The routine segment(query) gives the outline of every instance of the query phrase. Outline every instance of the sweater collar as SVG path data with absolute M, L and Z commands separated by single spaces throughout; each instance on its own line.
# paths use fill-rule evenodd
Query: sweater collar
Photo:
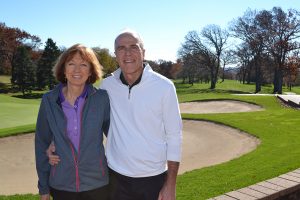
M 138 83 L 141 82 L 145 81 L 151 74 L 152 73 L 149 73 L 153 71 L 151 67 L 148 63 L 143 63 L 144 67 L 143 72 Z M 112 73 L 112 76 L 116 79 L 122 82 L 123 84 L 128 85 L 128 84 L 125 80 L 125 84 L 121 79 L 121 76 L 122 72 L 120 68 L 120 67 Z M 137 84 L 132 84 L 135 85 Z
M 123 72 L 120 73 L 120 78 L 121 82 L 125 85 L 130 87 L 128 88 L 131 88 L 139 83 L 140 83 L 141 80 L 143 75 L 143 70 L 142 72 L 136 81 L 131 85 L 129 85 L 124 76 Z

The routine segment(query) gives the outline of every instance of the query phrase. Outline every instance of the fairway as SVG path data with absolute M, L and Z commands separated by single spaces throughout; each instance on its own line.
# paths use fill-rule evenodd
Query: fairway
M 183 119 L 198 121 L 208 121 L 234 128 L 252 135 L 261 141 L 260 145 L 254 150 L 237 158 L 221 164 L 189 171 L 178 176 L 177 189 L 177 200 L 195 200 L 206 199 L 271 178 L 295 169 L 299 168 L 300 142 L 299 130 L 300 131 L 300 111 L 282 105 L 276 97 L 271 95 L 231 95 L 234 94 L 250 94 L 253 89 L 254 85 L 243 85 L 236 81 L 227 80 L 219 85 L 217 89 L 213 90 L 208 89 L 208 84 L 196 84 L 192 85 L 176 82 L 178 98 L 181 103 L 194 101 L 207 103 L 202 109 L 206 108 L 211 101 L 219 101 L 212 106 L 219 111 L 227 107 L 232 109 L 238 106 L 218 106 L 218 104 L 225 100 L 245 102 L 261 107 L 263 110 L 252 112 L 226 113 L 194 113 L 186 111 L 182 114 Z M 15 124 L 17 120 L 23 121 L 27 118 L 31 117 L 34 125 L 40 100 L 30 100 L 14 98 L 6 95 L 0 95 L 0 101 L 1 117 L 12 114 Z M 202 158 L 212 158 L 212 153 L 205 156 L 198 154 L 193 160 L 199 161 L 203 164 Z M 262 87 L 263 93 L 270 94 L 272 87 Z M 21 199 L 38 199 L 38 196 L 28 197 L 22 194 Z M 214 145 L 210 144 L 208 148 L 212 151 L 213 147 L 219 147 L 222 149 L 224 145 Z M 26 109 L 30 114 L 25 114 L 20 111 L 20 107 Z M 9 196 L 8 200 L 18 200 L 18 196 Z M 292 92 L 298 93 L 299 87 L 294 87 Z M 204 141 L 198 137 L 192 137 L 193 141 L 199 140 Z M 232 144 L 228 140 L 222 139 L 227 144 Z M 7 134 L 8 135 L 19 132 L 15 131 Z M 13 110 L 18 110 L 14 116 Z M 34 108 L 36 114 L 32 115 Z M 186 133 L 184 139 L 189 137 Z M 31 133 L 35 127 L 31 127 Z M 207 131 L 201 131 L 201 133 L 207 133 Z M 205 125 L 208 130 L 212 129 Z M 199 145 L 199 147 L 204 147 L 204 145 Z M 233 152 L 224 150 L 224 152 Z M 2 110 L 7 113 L 3 114 Z M 192 147 L 189 143 L 187 146 Z
M 6 128 L 16 127 L 19 126 L 31 124 L 35 124 L 37 116 L 40 100 L 35 100 L 21 99 L 4 95 L 0 94 L 0 109 L 1 107 L 0 117 L 1 121 L 0 126 L 0 130 Z

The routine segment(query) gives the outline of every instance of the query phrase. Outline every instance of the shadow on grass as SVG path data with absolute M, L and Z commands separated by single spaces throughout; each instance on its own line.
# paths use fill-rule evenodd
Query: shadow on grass
M 177 89 L 186 89 L 194 86 L 191 84 L 190 84 L 176 83 L 175 81 L 174 85 L 175 85 Z
M 0 82 L 0 93 L 8 93 L 9 91 L 9 85 L 4 83 Z
M 20 94 L 16 95 L 12 95 L 12 97 L 14 97 L 24 99 L 38 99 L 42 98 L 43 94 L 44 93 L 29 93 L 27 94 L 23 94 L 25 95 Z
M 195 94 L 208 93 L 212 93 L 217 94 L 215 93 L 223 94 L 221 93 L 238 94 L 250 94 L 249 92 L 245 92 L 236 90 L 231 90 L 215 89 L 187 89 L 189 90 L 182 88 L 178 89 L 177 88 L 177 93 L 180 94 L 191 94 L 191 93 Z

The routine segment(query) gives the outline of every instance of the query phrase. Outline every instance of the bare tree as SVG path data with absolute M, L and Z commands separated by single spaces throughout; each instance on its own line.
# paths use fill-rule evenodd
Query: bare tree
M 249 48 L 246 43 L 242 43 L 235 51 L 235 53 L 237 60 L 240 64 L 240 80 L 245 84 L 247 80 L 248 85 L 250 83 L 250 79 L 252 67 L 252 65 L 250 65 L 250 61 L 252 58 L 252 54 Z
M 184 53 L 186 54 L 181 54 L 181 58 L 183 65 L 182 64 L 182 69 L 180 75 L 181 79 L 182 77 L 183 83 L 185 83 L 187 79 L 188 83 L 193 85 L 196 79 L 196 77 L 198 77 L 200 76 L 199 71 L 200 73 L 200 68 L 199 61 L 196 54 L 190 54 Z
M 207 25 L 202 31 L 200 35 L 195 31 L 191 31 L 186 35 L 184 44 L 182 46 L 181 51 L 181 55 L 195 55 L 191 56 L 194 60 L 197 60 L 198 64 L 204 68 L 206 68 L 202 66 L 206 66 L 209 71 L 211 84 L 210 89 L 215 89 L 220 66 L 221 59 L 221 55 L 226 43 L 229 36 L 228 32 L 226 30 L 222 30 L 219 26 L 215 25 Z
M 262 12 L 258 13 L 255 11 L 247 10 L 244 15 L 243 17 L 240 17 L 232 23 L 231 29 L 232 31 L 234 36 L 240 39 L 245 43 L 246 43 L 249 48 L 250 49 L 253 56 L 253 61 L 255 69 L 255 82 L 256 84 L 255 93 L 257 93 L 261 91 L 261 86 L 262 80 L 260 64 L 262 54 L 265 48 L 265 40 L 267 39 L 266 34 L 267 33 L 265 29 L 262 29 L 260 23 L 264 23 L 259 21 L 260 18 L 264 18 L 260 16 L 266 14 Z
M 220 66 L 221 60 L 221 55 L 225 48 L 225 46 L 229 37 L 229 33 L 225 30 L 222 30 L 219 26 L 215 25 L 208 25 L 202 30 L 201 34 L 203 37 L 207 42 L 207 43 L 214 53 L 216 57 L 217 61 L 217 75 Z M 215 77 L 215 81 L 217 81 L 217 77 Z M 223 75 L 224 73 L 224 68 L 223 70 Z M 223 80 L 224 82 L 224 77 Z
M 284 71 L 288 57 L 292 55 L 292 52 L 300 48 L 300 44 L 297 40 L 300 36 L 300 15 L 298 11 L 294 10 L 289 10 L 286 14 L 281 8 L 275 7 L 271 11 L 263 10 L 259 12 L 248 10 L 243 17 L 238 18 L 238 20 L 234 21 L 233 25 L 231 29 L 236 37 L 239 38 L 247 44 L 252 53 L 253 57 L 252 61 L 255 68 L 256 93 L 260 91 L 260 86 L 262 82 L 264 73 L 274 70 L 274 77 L 273 81 L 274 87 L 274 93 L 282 93 L 282 88 Z M 266 60 L 270 60 L 272 58 L 276 66 L 274 67 L 265 63 Z M 270 69 L 265 68 L 270 66 Z
M 300 48 L 300 44 L 297 40 L 300 36 L 300 14 L 298 11 L 290 9 L 286 14 L 282 9 L 278 7 L 274 7 L 272 10 L 268 12 L 270 16 L 272 16 L 270 24 L 266 25 L 265 28 L 269 31 L 270 35 L 267 46 L 268 46 L 268 50 L 271 54 L 276 64 L 274 75 L 274 82 L 273 80 L 274 88 L 274 93 L 282 93 L 283 78 L 284 68 L 288 59 L 289 54 L 291 57 L 292 52 Z
M 221 55 L 221 60 L 223 65 L 222 70 L 222 82 L 224 82 L 225 76 L 225 66 L 227 66 L 227 65 L 236 63 L 235 58 L 235 54 L 233 50 L 225 50 Z

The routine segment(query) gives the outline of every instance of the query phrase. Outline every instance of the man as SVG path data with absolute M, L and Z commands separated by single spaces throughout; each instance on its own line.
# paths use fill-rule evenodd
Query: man
M 143 42 L 140 37 L 136 32 L 128 30 L 123 32 L 116 37 L 115 42 L 115 53 L 119 68 L 109 77 L 103 80 L 101 88 L 107 90 L 110 99 L 111 109 L 111 121 L 106 146 L 108 165 L 111 170 L 110 176 L 112 200 L 175 200 L 176 181 L 181 155 L 182 124 L 176 92 L 174 85 L 171 81 L 155 72 L 151 68 L 148 64 L 143 63 L 145 52 Z
M 133 31 L 127 30 L 118 35 L 115 40 L 115 51 L 116 57 L 119 67 L 111 76 L 103 80 L 101 88 L 107 90 L 110 100 L 111 111 L 110 124 L 106 147 L 106 151 L 108 166 L 110 169 L 110 188 L 111 200 L 175 200 L 176 186 L 176 179 L 178 172 L 179 164 L 181 157 L 182 122 L 175 88 L 173 83 L 165 77 L 153 71 L 149 65 L 143 62 L 145 54 L 144 44 L 139 35 Z M 58 157 L 54 155 L 49 155 L 51 164 L 56 164 L 60 161 Z

